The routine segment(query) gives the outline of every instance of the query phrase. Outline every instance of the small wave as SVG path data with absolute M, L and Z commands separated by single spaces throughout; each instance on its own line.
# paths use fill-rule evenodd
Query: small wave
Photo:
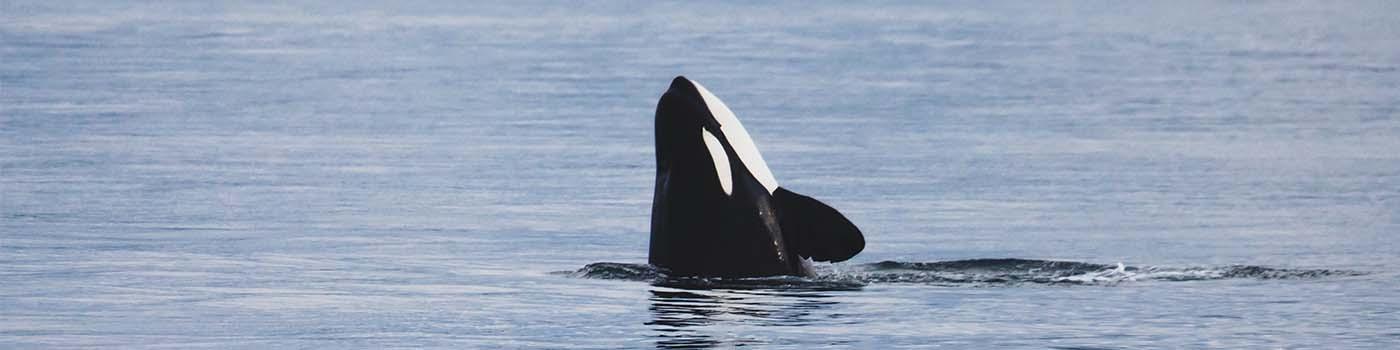
M 559 273 L 578 278 L 643 281 L 669 287 L 701 289 L 733 288 L 738 289 L 773 288 L 777 289 L 832 290 L 856 289 L 869 284 L 917 284 L 963 286 L 1064 285 L 1114 285 L 1126 282 L 1149 281 L 1192 281 L 1238 279 L 1274 280 L 1293 279 L 1309 279 L 1363 275 L 1359 272 L 1324 269 L 1293 269 L 1243 265 L 1215 267 L 1137 267 L 1118 264 L 1103 264 L 1063 261 L 1006 258 L 1002 259 L 977 259 L 931 262 L 903 262 L 889 261 L 852 265 L 820 265 L 814 277 L 781 276 L 758 278 L 709 278 L 668 276 L 665 270 L 650 265 L 606 262 L 589 264 L 576 271 L 564 271 Z
M 572 277 L 581 278 L 619 280 L 651 281 L 665 277 L 665 273 L 660 269 L 654 266 L 647 264 L 638 264 L 603 262 L 587 264 L 586 266 L 576 271 L 563 271 L 558 273 Z

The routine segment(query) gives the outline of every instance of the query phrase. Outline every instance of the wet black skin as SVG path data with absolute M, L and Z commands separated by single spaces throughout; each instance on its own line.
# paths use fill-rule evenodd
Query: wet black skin
M 691 276 L 746 277 L 782 275 L 811 276 L 812 272 L 793 246 L 805 244 L 797 237 L 785 237 L 782 227 L 809 227 L 817 225 L 848 228 L 856 237 L 840 242 L 846 247 L 823 261 L 841 261 L 858 252 L 865 245 L 857 229 L 835 210 L 807 197 L 779 188 L 772 195 L 751 174 L 730 144 L 694 86 L 683 77 L 677 77 L 659 101 L 656 113 L 657 176 L 653 204 L 649 264 L 667 269 L 671 275 Z M 733 181 L 731 194 L 726 195 L 717 176 L 709 151 L 702 138 L 702 127 L 714 135 L 722 144 L 729 162 Z M 794 211 L 815 208 L 813 212 L 830 211 L 824 218 L 813 223 L 799 222 L 791 217 L 787 223 L 781 218 L 783 205 Z M 809 241 L 805 246 L 817 251 L 828 242 Z

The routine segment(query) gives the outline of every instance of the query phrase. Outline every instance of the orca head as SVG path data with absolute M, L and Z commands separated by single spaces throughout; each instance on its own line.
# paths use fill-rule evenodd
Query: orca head
M 736 177 L 750 177 L 760 185 L 767 194 L 772 194 L 779 186 L 748 133 L 727 105 L 701 85 L 682 76 L 677 76 L 659 102 L 656 123 L 656 136 L 658 171 L 668 170 L 676 162 L 693 160 L 688 158 L 702 148 L 709 156 L 710 167 L 714 172 L 722 190 L 728 195 L 733 195 Z

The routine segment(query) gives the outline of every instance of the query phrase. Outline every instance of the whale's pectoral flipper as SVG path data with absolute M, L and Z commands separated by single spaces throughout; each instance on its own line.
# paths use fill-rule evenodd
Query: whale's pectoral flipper
M 847 260 L 862 251 L 865 245 L 863 236 L 856 226 L 835 209 L 813 198 L 792 192 L 779 186 L 772 194 L 779 217 L 781 230 L 788 246 L 800 256 L 823 262 L 837 262 Z

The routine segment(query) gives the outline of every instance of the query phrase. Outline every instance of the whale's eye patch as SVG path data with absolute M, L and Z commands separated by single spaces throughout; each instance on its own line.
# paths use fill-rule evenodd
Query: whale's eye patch
M 739 160 L 753 177 L 771 194 L 779 186 L 749 135 L 730 109 L 719 99 L 698 83 L 690 81 L 700 95 L 717 123 L 721 126 L 720 131 L 725 135 L 729 145 Z
M 702 137 L 711 157 L 719 182 L 726 195 L 732 195 L 733 180 L 728 158 L 722 145 L 718 139 L 707 130 L 701 128 Z

